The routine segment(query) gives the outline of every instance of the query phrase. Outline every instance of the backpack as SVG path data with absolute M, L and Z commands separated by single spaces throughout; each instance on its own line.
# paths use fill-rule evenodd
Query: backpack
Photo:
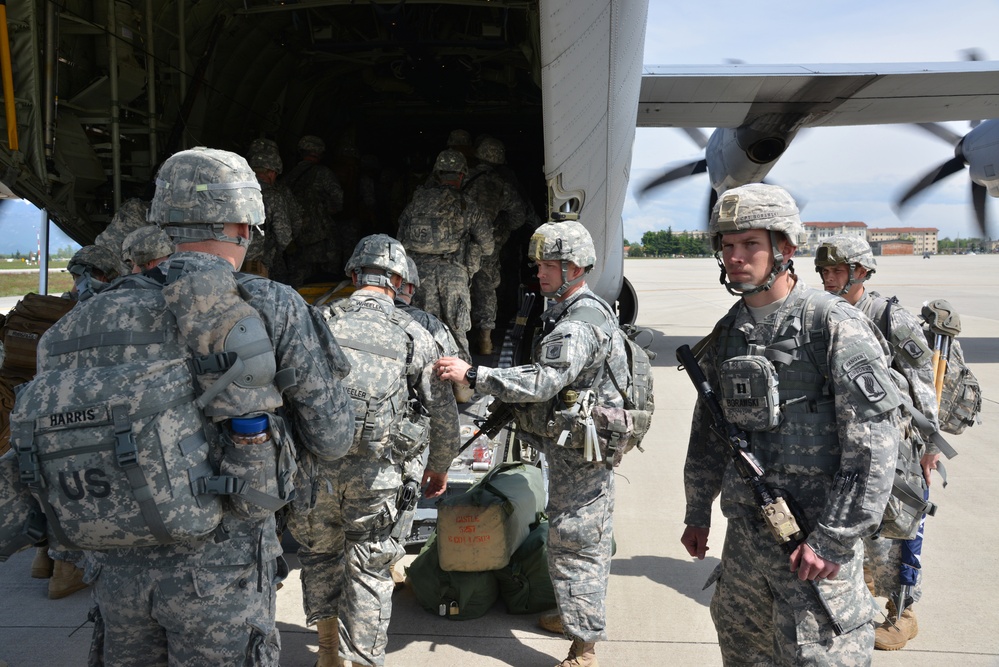
M 982 408 L 983 395 L 978 379 L 965 362 L 963 352 L 959 342 L 955 339 L 951 339 L 943 380 L 943 385 L 938 408 L 938 417 L 941 431 L 956 435 L 962 433 L 966 427 L 981 423 L 980 413 Z M 929 329 L 925 329 L 928 344 L 932 346 L 934 335 Z
M 407 379 L 419 372 L 414 366 L 414 341 L 405 328 L 414 320 L 401 309 L 394 309 L 390 314 L 359 301 L 347 299 L 333 304 L 324 314 L 327 324 L 351 365 L 351 372 L 343 379 L 354 410 L 355 422 L 354 438 L 348 454 L 369 453 L 377 457 L 391 455 L 400 461 L 415 455 L 426 443 L 429 419 L 414 407 L 417 402 Z
M 547 551 L 549 524 L 548 519 L 544 518 L 531 528 L 530 534 L 512 555 L 508 564 L 503 568 L 495 571 L 500 596 L 505 602 L 508 613 L 515 614 L 539 613 L 556 607 L 557 603 L 548 565 Z
M 630 324 L 620 325 L 613 313 L 609 312 L 600 300 L 590 294 L 583 294 L 579 299 L 590 299 L 599 303 L 600 307 L 583 306 L 570 311 L 565 317 L 570 320 L 586 322 L 601 327 L 606 323 L 613 323 L 612 335 L 621 339 L 626 355 L 627 376 L 617 378 L 606 359 L 594 385 L 599 385 L 605 371 L 624 403 L 623 409 L 597 405 L 593 408 L 592 413 L 603 457 L 609 467 L 617 466 L 625 454 L 635 447 L 644 452 L 641 443 L 650 428 L 655 405 L 652 368 L 651 360 L 657 355 L 637 341 L 638 336 L 646 331 Z
M 466 215 L 466 203 L 462 195 L 444 187 L 425 187 L 416 190 L 402 217 L 403 221 L 398 230 L 398 239 L 409 253 L 433 255 L 448 255 L 463 249 L 469 231 Z
M 38 343 L 44 370 L 20 388 L 11 418 L 12 446 L 16 450 L 21 479 L 45 511 L 50 535 L 64 547 L 91 550 L 153 546 L 208 537 L 220 525 L 224 513 L 233 509 L 230 499 L 252 498 L 262 514 L 275 511 L 291 498 L 290 471 L 277 469 L 282 460 L 287 465 L 292 444 L 280 418 L 271 417 L 272 442 L 250 452 L 224 448 L 225 427 L 216 424 L 224 416 L 273 411 L 281 402 L 272 346 L 257 312 L 246 302 L 231 271 L 184 272 L 184 261 L 174 260 L 163 283 L 142 275 L 126 276 L 55 323 Z M 269 455 L 269 468 L 253 483 L 227 472 L 244 469 L 247 461 L 266 466 L 256 455 Z M 230 462 L 227 451 L 240 454 L 240 460 Z M 239 413 L 225 412 L 240 404 Z

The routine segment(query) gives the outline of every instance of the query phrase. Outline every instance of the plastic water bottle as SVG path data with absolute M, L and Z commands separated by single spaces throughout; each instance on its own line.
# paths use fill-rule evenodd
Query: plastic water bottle
M 266 442 L 270 439 L 269 428 L 269 420 L 266 414 L 253 416 L 232 418 L 230 421 L 230 427 L 232 431 L 232 442 L 236 445 L 249 445 L 262 444 Z

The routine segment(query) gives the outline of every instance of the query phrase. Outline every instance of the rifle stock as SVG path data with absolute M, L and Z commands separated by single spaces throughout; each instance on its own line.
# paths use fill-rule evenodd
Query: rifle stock
M 765 480 L 763 467 L 750 450 L 747 435 L 725 418 L 721 404 L 688 345 L 683 345 L 676 349 L 676 356 L 682 368 L 688 375 L 711 415 L 712 430 L 730 445 L 737 472 L 749 488 L 765 522 L 777 541 L 786 553 L 791 554 L 806 540 L 807 533 L 792 511 L 793 500 L 785 490 L 786 498 L 778 494 Z M 842 634 L 842 628 L 833 615 L 815 580 L 810 580 L 812 589 L 831 623 L 834 631 L 838 635 Z

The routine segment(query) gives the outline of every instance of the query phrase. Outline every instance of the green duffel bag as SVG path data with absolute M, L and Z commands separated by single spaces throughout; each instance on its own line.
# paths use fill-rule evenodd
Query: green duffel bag
M 547 550 L 549 523 L 546 519 L 542 519 L 531 531 L 527 538 L 513 554 L 507 566 L 494 572 L 499 586 L 499 593 L 506 605 L 508 613 L 515 614 L 537 613 L 556 607 L 556 600 L 547 560 Z
M 498 585 L 493 572 L 447 572 L 441 569 L 438 555 L 436 531 L 427 541 L 420 553 L 406 570 L 407 578 L 421 606 L 429 612 L 451 620 L 466 620 L 482 617 L 493 605 L 499 597 Z
M 545 509 L 545 491 L 541 469 L 536 466 L 519 463 L 506 463 L 496 466 L 464 493 L 447 497 L 438 502 L 437 532 L 440 565 L 445 571 L 478 572 L 501 569 L 508 564 L 512 555 L 528 536 L 531 529 Z

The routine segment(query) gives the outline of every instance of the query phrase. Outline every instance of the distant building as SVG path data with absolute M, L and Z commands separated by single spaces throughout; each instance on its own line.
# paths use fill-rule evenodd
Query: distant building
M 878 241 L 870 243 L 874 255 L 886 256 L 893 255 L 915 255 L 915 248 L 914 250 L 915 242 L 911 239 L 892 239 L 894 240 Z
M 853 236 L 861 238 L 865 238 L 867 227 L 866 223 L 855 221 L 848 222 L 802 222 L 808 236 L 807 241 L 801 250 L 811 253 L 828 238 L 834 236 Z
M 867 230 L 867 241 L 873 245 L 880 242 L 899 240 L 913 241 L 913 254 L 920 254 L 927 253 L 936 254 L 938 250 L 938 228 L 931 228 L 900 227 L 896 228 L 872 228 Z

